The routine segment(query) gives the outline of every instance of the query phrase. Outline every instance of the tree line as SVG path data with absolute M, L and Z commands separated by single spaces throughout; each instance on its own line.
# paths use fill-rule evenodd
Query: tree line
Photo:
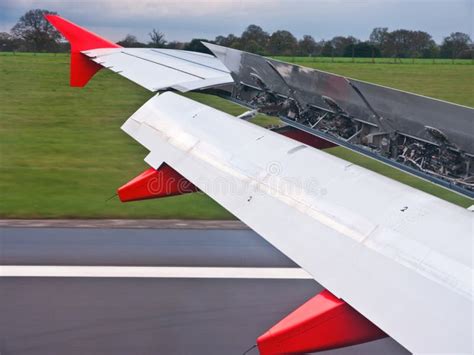
M 336 57 L 371 57 L 414 58 L 457 58 L 472 59 L 474 54 L 473 42 L 468 34 L 457 32 L 452 33 L 444 38 L 441 44 L 437 44 L 428 32 L 400 29 L 389 31 L 387 27 L 374 28 L 368 40 L 363 41 L 351 36 L 336 36 L 329 40 L 322 39 L 317 42 L 312 35 L 304 35 L 301 39 L 297 39 L 289 30 L 278 30 L 270 34 L 257 25 L 251 24 L 238 36 L 232 34 L 216 36 L 213 40 L 198 38 L 193 39 L 189 42 L 167 41 L 164 33 L 154 28 L 149 34 L 149 40 L 145 42 L 140 42 L 135 35 L 129 34 L 123 39 L 117 43 L 125 47 L 147 47 L 181 49 L 206 52 L 207 50 L 199 41 L 206 41 L 220 45 L 263 55 L 280 56 L 313 56 Z M 0 32 L 0 51 L 62 52 L 69 52 L 69 44 L 63 40 L 61 36 L 44 18 L 44 14 L 57 14 L 48 10 L 36 9 L 25 13 L 12 28 L 10 33 Z

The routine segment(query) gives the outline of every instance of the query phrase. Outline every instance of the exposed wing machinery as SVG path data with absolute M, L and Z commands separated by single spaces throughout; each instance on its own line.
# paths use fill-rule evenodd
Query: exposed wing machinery
M 321 71 L 287 63 L 226 47 L 204 43 L 229 68 L 236 83 L 230 97 L 248 106 L 281 118 L 286 123 L 335 143 L 357 151 L 461 193 L 474 198 L 474 126 L 473 122 L 474 112 L 472 108 L 446 102 Z M 441 144 L 427 127 L 433 127 L 450 141 L 450 146 Z M 252 83 L 258 76 L 258 85 Z

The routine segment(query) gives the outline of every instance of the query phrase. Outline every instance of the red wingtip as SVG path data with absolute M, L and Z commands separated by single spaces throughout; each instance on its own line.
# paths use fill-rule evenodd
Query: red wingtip
M 45 18 L 71 43 L 70 85 L 76 87 L 83 87 L 101 67 L 100 65 L 89 60 L 81 51 L 100 48 L 120 48 L 120 46 L 89 31 L 57 15 L 45 15 Z

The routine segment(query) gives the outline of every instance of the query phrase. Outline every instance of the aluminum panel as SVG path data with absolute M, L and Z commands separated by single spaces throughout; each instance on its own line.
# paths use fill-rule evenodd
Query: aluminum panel
M 225 84 L 233 81 L 228 71 L 222 63 L 214 57 L 209 55 L 195 55 L 185 51 L 145 48 L 115 48 L 113 49 L 97 49 L 82 52 L 95 62 L 121 75 L 151 91 L 155 91 L 173 88 L 183 92 L 196 89 Z
M 390 121 L 397 131 L 434 143 L 437 143 L 424 127 L 426 126 L 435 127 L 443 132 L 448 138 L 453 143 L 469 154 L 474 154 L 474 109 L 467 107 L 354 79 L 344 77 L 330 73 L 286 63 L 245 52 L 212 44 L 204 43 L 229 68 L 235 81 L 250 84 L 254 84 L 251 74 L 258 74 L 272 90 L 290 96 L 290 88 L 293 92 L 292 94 L 303 105 L 309 104 L 331 109 L 322 98 L 323 95 L 331 98 L 350 115 L 376 125 L 377 121 L 359 96 L 349 84 L 348 80 L 360 89 L 367 100 L 379 115 Z M 274 73 L 273 66 L 279 74 Z

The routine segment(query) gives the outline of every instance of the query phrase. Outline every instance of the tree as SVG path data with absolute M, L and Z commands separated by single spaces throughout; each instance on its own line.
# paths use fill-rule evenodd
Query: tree
M 288 31 L 284 30 L 275 31 L 271 36 L 267 47 L 268 51 L 271 55 L 293 55 L 297 47 L 297 41 L 295 37 Z
M 183 49 L 185 45 L 185 43 L 177 41 L 170 41 L 166 46 L 166 48 L 173 49 Z
M 390 32 L 389 32 L 387 28 L 374 28 L 370 36 L 370 42 L 381 50 L 384 56 L 391 56 L 397 58 L 404 58 L 409 57 L 413 58 L 424 57 L 432 57 L 436 55 L 437 51 L 437 46 L 429 33 L 422 31 L 415 31 L 400 29 Z
M 429 33 L 422 31 L 410 31 L 410 37 L 409 46 L 408 50 L 411 57 L 414 58 L 421 57 L 425 54 L 430 52 L 436 44 Z
M 405 58 L 410 56 L 411 46 L 411 31 L 403 29 L 399 29 L 389 33 L 387 38 L 385 50 L 384 54 L 396 58 Z
M 148 44 L 150 47 L 157 48 L 161 48 L 165 47 L 166 43 L 165 37 L 164 33 L 160 32 L 159 30 L 153 29 L 149 34 L 150 40 Z
M 251 53 L 263 54 L 263 48 L 259 46 L 257 42 L 253 40 L 249 40 L 251 41 L 247 41 L 245 44 L 244 50 Z
M 250 24 L 242 34 L 240 38 L 240 44 L 243 50 L 256 53 L 263 54 L 266 47 L 270 38 L 268 33 L 264 31 L 261 27 L 253 24 Z
M 239 44 L 240 40 L 238 37 L 233 34 L 228 34 L 230 35 L 224 36 L 221 35 L 216 37 L 214 41 L 217 45 L 219 45 L 227 47 L 232 47 Z
M 192 39 L 191 42 L 185 44 L 184 49 L 190 51 L 200 52 L 213 55 L 212 54 L 212 52 L 205 46 L 200 42 L 202 41 L 207 42 L 211 42 L 206 39 Z
M 331 41 L 332 46 L 334 50 L 333 55 L 337 57 L 340 57 L 344 55 L 345 48 L 350 45 L 354 45 L 359 42 L 361 42 L 359 40 L 352 36 L 345 37 L 341 36 L 335 36 Z
M 35 10 L 30 10 L 23 15 L 11 30 L 14 36 L 25 41 L 26 45 L 29 50 L 39 51 L 52 50 L 57 48 L 57 42 L 61 39 L 61 35 L 54 28 L 46 19 L 44 15 L 51 14 L 57 14 L 57 13 L 42 9 L 33 9 Z
M 18 41 L 12 36 L 8 33 L 4 32 L 0 32 L 0 51 L 14 51 L 18 49 Z
M 298 41 L 298 54 L 300 55 L 309 56 L 313 56 L 317 54 L 318 50 L 318 45 L 314 39 L 311 35 L 304 35 L 302 40 Z
M 471 37 L 467 34 L 459 32 L 451 33 L 451 36 L 445 37 L 440 48 L 440 53 L 441 57 L 446 58 L 457 58 L 463 56 L 463 53 L 470 51 L 470 47 L 472 44 Z
M 325 41 L 322 46 L 322 48 L 321 55 L 325 57 L 330 57 L 334 55 L 334 48 L 331 41 Z
M 362 42 L 355 44 L 351 44 L 347 46 L 344 51 L 344 57 L 353 57 L 351 56 L 358 57 L 366 58 L 373 57 L 380 57 L 381 55 L 380 49 L 371 43 L 372 42 L 366 41 L 368 42 Z
M 369 37 L 369 41 L 381 51 L 384 51 L 388 38 L 389 34 L 388 29 L 387 27 L 378 27 L 373 29 Z
M 117 43 L 119 45 L 124 47 L 135 48 L 141 48 L 146 47 L 146 44 L 142 43 L 138 41 L 136 36 L 129 34 L 127 34 L 125 38 Z

